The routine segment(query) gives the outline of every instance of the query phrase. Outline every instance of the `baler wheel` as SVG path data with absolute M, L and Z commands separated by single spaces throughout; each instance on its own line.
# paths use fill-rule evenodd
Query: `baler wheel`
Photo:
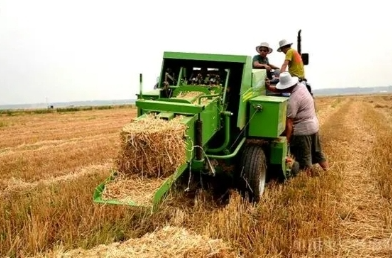
M 249 201 L 258 203 L 264 191 L 266 182 L 267 165 L 266 164 L 266 157 L 262 147 L 255 145 L 250 145 L 246 146 L 242 154 L 241 161 L 241 165 L 240 169 L 242 170 L 241 175 L 241 179 L 242 183 L 241 192 L 248 195 Z

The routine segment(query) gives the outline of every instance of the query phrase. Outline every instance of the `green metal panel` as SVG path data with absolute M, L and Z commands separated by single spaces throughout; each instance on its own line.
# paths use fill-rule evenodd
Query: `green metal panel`
M 186 145 L 187 156 L 187 160 L 190 161 L 194 156 L 194 152 L 193 147 L 195 140 L 195 123 L 197 116 L 198 115 L 193 115 L 195 116 L 187 116 L 183 118 L 182 122 L 188 126 L 188 128 L 185 133 L 187 137 L 186 141 L 187 147 Z
M 166 102 L 179 103 L 192 104 L 192 101 L 186 100 L 188 99 L 172 98 L 160 98 L 155 101 L 163 102 Z
M 136 106 L 141 109 L 145 111 L 162 111 L 179 113 L 186 114 L 197 114 L 203 111 L 204 110 L 204 106 L 200 106 L 191 104 L 174 102 L 155 101 L 153 100 L 137 100 L 136 102 Z
M 186 171 L 190 164 L 186 163 L 178 167 L 175 173 L 166 180 L 159 188 L 155 193 L 153 199 L 152 211 L 156 211 L 159 205 L 163 198 L 168 192 L 172 186 L 175 181 Z
M 280 164 L 285 163 L 285 159 L 287 155 L 287 138 L 285 137 L 280 137 L 275 140 L 272 141 L 270 147 L 271 152 L 270 161 L 271 164 Z
M 258 91 L 263 95 L 265 95 L 266 91 L 265 86 L 265 80 L 267 76 L 266 71 L 265 69 L 252 69 L 252 88 Z
M 251 119 L 249 123 L 249 130 L 248 135 L 254 137 L 268 137 L 275 138 L 280 136 L 283 132 L 285 130 L 286 122 L 287 102 L 288 98 L 284 97 L 264 96 L 258 96 L 249 100 L 250 105 L 249 110 L 249 115 Z M 257 110 L 259 106 L 262 110 Z
M 215 100 L 210 104 L 208 104 L 205 108 L 205 109 L 200 115 L 200 119 L 201 119 L 203 123 L 202 128 L 203 126 L 202 133 L 202 140 L 203 146 L 205 145 L 218 130 L 220 127 L 220 116 L 217 103 L 217 100 Z
M 261 95 L 265 95 L 265 82 L 266 74 L 265 70 L 255 70 L 257 71 L 252 71 L 251 78 L 251 87 L 249 87 L 246 91 L 242 93 L 241 97 L 242 103 L 247 103 L 247 101 L 257 96 Z
M 252 89 L 251 87 L 252 81 L 252 76 L 251 72 L 252 68 L 252 58 L 248 56 L 245 63 L 242 76 L 242 81 L 239 98 L 239 106 L 237 122 L 237 126 L 241 129 L 246 125 L 247 119 L 247 95 L 248 97 L 251 91 L 251 97 L 255 93 Z M 232 111 L 235 112 L 235 110 Z
M 141 96 L 138 92 L 138 94 L 136 94 L 137 98 L 137 100 L 141 99 L 150 100 L 154 100 L 159 98 L 160 94 L 160 89 L 155 89 L 150 91 L 144 92 L 143 92 Z M 141 116 L 143 114 L 143 110 L 142 109 L 138 107 L 137 110 L 137 116 Z
M 175 52 L 164 52 L 163 58 L 166 59 L 172 59 L 193 60 L 206 61 L 227 62 L 232 62 L 243 63 L 247 62 L 248 58 L 248 56 L 240 55 L 231 55 L 217 54 L 197 53 Z

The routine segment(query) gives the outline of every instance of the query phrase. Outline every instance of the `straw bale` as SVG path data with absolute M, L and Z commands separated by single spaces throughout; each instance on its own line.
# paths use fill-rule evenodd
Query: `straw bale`
M 206 257 L 238 257 L 228 246 L 226 243 L 219 239 L 212 239 L 205 236 L 192 233 L 183 228 L 167 226 L 162 229 L 151 233 L 145 234 L 142 238 L 130 239 L 122 243 L 113 243 L 109 245 L 101 245 L 89 250 L 85 250 L 81 248 L 75 249 L 67 252 L 57 251 L 55 256 L 62 257 L 127 257 L 150 258 L 166 258 L 193 257 L 197 258 Z
M 162 177 L 164 178 L 174 173 L 178 166 L 186 162 L 186 143 L 185 139 L 186 125 L 180 122 L 182 117 L 178 116 L 170 120 L 164 120 L 153 114 L 149 114 L 146 118 L 139 120 L 135 119 L 130 123 L 124 126 L 120 134 L 121 142 L 121 150 L 117 159 L 117 170 L 128 175 L 132 175 L 136 174 L 143 177 L 153 177 L 157 178 Z

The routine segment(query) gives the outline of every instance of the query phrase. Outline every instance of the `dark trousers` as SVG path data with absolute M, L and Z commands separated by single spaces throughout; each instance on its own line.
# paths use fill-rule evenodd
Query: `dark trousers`
M 299 162 L 300 168 L 301 169 L 308 167 L 310 168 L 314 164 L 320 163 L 326 160 L 321 147 L 319 136 L 318 132 L 311 135 L 293 135 L 290 145 L 290 150 L 291 154 L 295 157 L 295 160 Z

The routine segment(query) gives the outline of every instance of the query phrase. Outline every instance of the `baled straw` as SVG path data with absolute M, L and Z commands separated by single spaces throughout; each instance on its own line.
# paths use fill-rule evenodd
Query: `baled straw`
M 186 125 L 180 122 L 182 117 L 178 116 L 170 120 L 161 119 L 154 115 L 150 114 L 144 118 L 139 120 L 135 120 L 124 126 L 120 135 L 121 139 L 121 152 L 117 160 L 118 170 L 123 173 L 129 175 L 136 174 L 143 177 L 166 177 L 174 173 L 178 167 L 186 162 L 186 143 L 185 139 Z

